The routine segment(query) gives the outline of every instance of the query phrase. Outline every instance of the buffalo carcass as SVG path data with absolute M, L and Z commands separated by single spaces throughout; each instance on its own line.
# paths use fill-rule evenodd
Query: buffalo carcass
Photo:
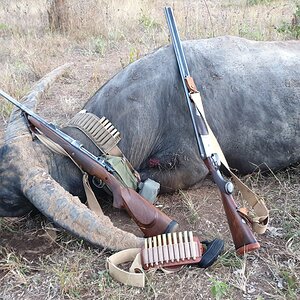
M 241 174 L 251 173 L 258 166 L 262 169 L 268 168 L 277 169 L 299 161 L 300 132 L 300 63 L 299 56 L 300 42 L 256 42 L 234 37 L 221 37 L 219 38 L 185 42 L 184 46 L 191 75 L 194 79 L 201 93 L 208 121 L 216 135 L 232 168 L 238 169 Z M 133 164 L 144 177 L 152 177 L 161 182 L 163 190 L 170 191 L 180 188 L 187 188 L 198 182 L 207 172 L 198 154 L 178 69 L 172 47 L 165 47 L 141 59 L 118 74 L 97 92 L 84 107 L 97 115 L 104 115 L 111 120 L 120 131 L 123 137 L 120 146 Z
M 208 121 L 216 135 L 231 166 L 238 169 L 242 174 L 253 171 L 256 167 L 276 169 L 287 166 L 300 160 L 299 118 L 300 80 L 300 43 L 295 41 L 283 42 L 256 42 L 234 37 L 221 37 L 198 41 L 188 41 L 183 43 L 191 73 L 201 92 Z M 150 177 L 160 182 L 162 187 L 162 192 L 171 192 L 180 188 L 188 188 L 200 182 L 208 172 L 199 157 L 172 47 L 166 46 L 130 65 L 105 84 L 87 103 L 84 108 L 100 117 L 104 115 L 118 128 L 123 136 L 119 146 L 144 179 Z M 99 217 L 87 208 L 78 198 L 84 199 L 81 173 L 67 158 L 51 152 L 38 142 L 32 140 L 19 111 L 15 111 L 12 116 L 6 134 L 4 144 L 0 151 L 1 158 L 0 169 L 0 216 L 21 216 L 35 208 L 60 226 L 83 239 L 96 245 L 116 249 L 122 249 L 143 244 L 143 239 L 114 227 L 111 221 L 104 214 Z M 40 93 L 62 70 L 58 69 L 42 80 L 28 98 L 26 104 L 33 108 Z M 89 150 L 97 154 L 97 150 L 79 130 L 66 127 L 65 131 L 82 142 Z

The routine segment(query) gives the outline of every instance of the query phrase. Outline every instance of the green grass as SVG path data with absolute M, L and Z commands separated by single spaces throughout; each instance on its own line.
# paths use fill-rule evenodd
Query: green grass
M 296 10 L 293 14 L 290 22 L 282 22 L 282 23 L 277 29 L 277 31 L 283 35 L 283 36 L 295 39 L 300 39 L 300 4 L 297 4 L 296 6 Z
M 277 0 L 247 0 L 246 4 L 251 6 L 255 5 L 266 5 L 276 1 Z
M 214 279 L 215 278 L 210 278 L 210 280 L 212 284 L 211 289 L 211 293 L 213 297 L 217 300 L 225 299 L 225 297 L 227 298 L 229 292 L 229 288 L 230 289 L 228 284 L 222 281 Z

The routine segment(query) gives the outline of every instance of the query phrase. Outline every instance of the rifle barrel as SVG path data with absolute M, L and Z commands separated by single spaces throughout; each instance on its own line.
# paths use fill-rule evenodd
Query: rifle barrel
M 81 143 L 77 140 L 74 139 L 62 131 L 53 124 L 46 121 L 27 107 L 0 89 L 0 95 L 5 98 L 10 102 L 12 103 L 17 107 L 24 112 L 29 116 L 36 120 L 46 128 L 49 130 L 46 132 L 50 132 L 61 139 L 70 144 L 75 148 L 76 148 L 82 152 L 87 156 L 88 156 L 93 160 L 98 162 L 101 166 L 105 168 L 112 173 L 114 171 L 113 170 L 109 164 L 107 163 L 102 159 L 96 156 L 83 147 Z M 51 139 L 48 135 L 44 133 L 47 137 Z
M 190 76 L 190 75 L 187 63 L 185 57 L 182 45 L 181 46 L 180 37 L 177 28 L 176 24 L 171 7 L 165 7 L 165 13 L 169 28 L 170 28 L 171 37 L 174 45 L 174 48 L 175 54 L 177 58 L 181 76 L 182 76 L 182 80 L 185 80 L 186 77 Z
M 200 132 L 199 131 L 200 125 L 198 119 L 198 113 L 196 107 L 191 103 L 188 89 L 185 83 L 186 79 L 191 76 L 190 75 L 184 52 L 179 35 L 171 7 L 166 7 L 164 9 L 170 33 L 172 40 L 174 50 L 177 60 L 178 66 L 183 84 L 184 91 L 192 122 L 195 133 L 196 140 L 198 149 L 201 157 L 203 159 L 207 158 L 205 148 L 202 141 L 199 137 Z

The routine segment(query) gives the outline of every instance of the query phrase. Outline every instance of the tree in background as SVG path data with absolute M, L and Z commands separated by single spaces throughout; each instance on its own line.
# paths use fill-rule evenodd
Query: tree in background
M 48 0 L 49 4 L 48 11 L 47 9 L 48 15 L 49 27 L 52 32 L 56 31 L 61 32 L 67 32 L 69 28 L 70 23 L 69 22 L 69 15 L 67 1 L 65 0 Z

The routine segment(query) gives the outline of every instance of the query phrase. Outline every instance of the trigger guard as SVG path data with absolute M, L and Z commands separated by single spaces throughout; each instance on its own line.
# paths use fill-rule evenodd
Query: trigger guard
M 92 182 L 95 187 L 100 189 L 104 187 L 105 183 L 100 179 L 95 176 L 92 176 Z

